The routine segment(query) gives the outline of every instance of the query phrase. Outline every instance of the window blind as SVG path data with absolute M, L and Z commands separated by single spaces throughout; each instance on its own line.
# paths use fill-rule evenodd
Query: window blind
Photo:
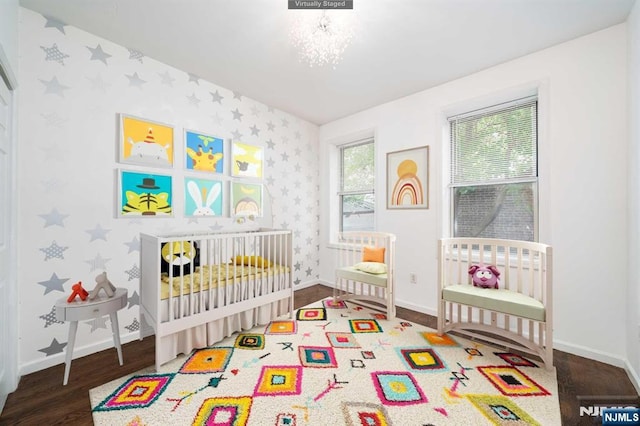
M 451 186 L 459 186 L 512 182 L 529 181 L 537 177 L 537 99 L 531 97 L 449 118 L 451 134 Z

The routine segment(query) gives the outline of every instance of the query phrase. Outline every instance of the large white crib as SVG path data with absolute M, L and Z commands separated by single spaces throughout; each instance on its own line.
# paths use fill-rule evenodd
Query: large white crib
M 257 231 L 228 233 L 155 235 L 141 234 L 141 264 L 140 297 L 141 321 L 145 321 L 154 329 L 156 342 L 156 369 L 181 353 L 188 353 L 194 349 L 209 346 L 236 332 L 269 322 L 277 317 L 286 313 L 293 317 L 292 242 L 291 231 L 262 229 Z

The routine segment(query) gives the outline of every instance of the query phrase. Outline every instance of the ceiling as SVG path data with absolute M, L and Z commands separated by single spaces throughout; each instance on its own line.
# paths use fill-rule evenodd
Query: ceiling
M 49 17 L 79 28 L 236 92 L 315 123 L 323 124 L 388 101 L 394 100 L 521 56 L 625 21 L 636 0 L 354 0 L 354 10 L 331 11 L 353 20 L 354 38 L 337 66 L 310 67 L 299 60 L 298 53 L 289 41 L 289 27 L 295 14 L 316 12 L 287 10 L 287 0 L 20 0 L 21 5 Z

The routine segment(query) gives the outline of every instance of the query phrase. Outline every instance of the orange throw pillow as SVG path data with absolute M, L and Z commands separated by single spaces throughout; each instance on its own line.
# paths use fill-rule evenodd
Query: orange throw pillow
M 363 249 L 363 253 L 362 262 L 373 262 L 384 263 L 385 251 L 385 247 L 369 247 L 365 246 Z

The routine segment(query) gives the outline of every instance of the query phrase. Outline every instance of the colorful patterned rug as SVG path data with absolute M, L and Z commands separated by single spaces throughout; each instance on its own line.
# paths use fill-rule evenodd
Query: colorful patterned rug
M 150 368 L 92 389 L 90 395 L 94 424 L 99 425 L 272 425 L 276 426 L 327 425 L 491 425 L 561 425 L 555 370 L 547 371 L 543 365 L 512 353 L 451 335 L 439 336 L 431 329 L 399 319 L 389 320 L 383 315 L 348 302 L 336 303 L 326 299 L 296 311 L 296 320 L 282 319 L 228 338 L 213 347 L 202 349 L 165 364 L 159 373 Z

